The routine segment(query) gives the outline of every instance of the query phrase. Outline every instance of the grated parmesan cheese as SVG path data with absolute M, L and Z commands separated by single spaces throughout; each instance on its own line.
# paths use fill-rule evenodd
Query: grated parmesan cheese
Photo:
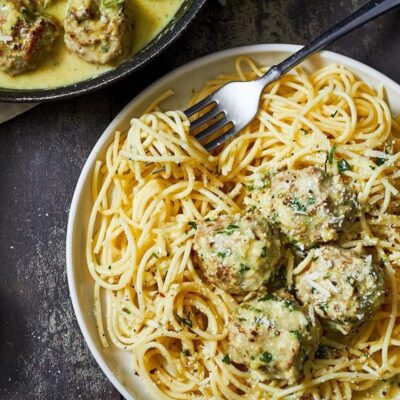
M 150 319 L 146 321 L 147 324 L 153 328 L 157 329 L 159 328 L 159 324 L 155 321 L 151 319 Z
M 0 35 L 0 42 L 2 42 L 6 43 L 12 41 L 13 37 L 12 36 L 4 35 Z
M 304 278 L 306 282 L 316 290 L 326 297 L 331 297 L 331 293 L 326 289 L 311 279 L 309 278 L 311 277 L 307 276 Z

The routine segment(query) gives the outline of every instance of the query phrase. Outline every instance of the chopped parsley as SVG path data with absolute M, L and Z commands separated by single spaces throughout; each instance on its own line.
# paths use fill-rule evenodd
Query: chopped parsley
M 283 302 L 284 306 L 290 310 L 291 311 L 296 311 L 298 307 L 297 306 L 296 302 L 291 300 L 285 299 Z
M 189 225 L 195 230 L 197 229 L 197 223 L 193 221 L 189 221 L 188 224 Z
M 176 318 L 183 324 L 189 327 L 190 328 L 194 327 L 193 326 L 192 320 L 190 318 L 190 312 L 187 316 L 187 318 L 182 317 L 175 313 Z
M 263 249 L 262 250 L 260 255 L 263 259 L 264 258 L 267 256 L 267 247 L 265 246 L 261 248 Z
M 238 229 L 239 227 L 238 225 L 234 224 L 229 224 L 226 229 L 230 230 L 231 229 Z
M 263 352 L 261 356 L 260 355 L 260 359 L 262 362 L 269 363 L 271 362 L 273 358 L 271 354 L 268 352 Z
M 301 334 L 298 330 L 291 330 L 290 332 L 296 339 L 300 341 L 302 337 Z
M 225 258 L 227 254 L 227 252 L 225 251 L 220 251 L 222 252 L 218 252 L 217 255 L 219 258 Z
M 123 306 L 122 311 L 128 314 L 131 314 L 131 312 L 128 308 L 124 307 Z
M 101 47 L 101 51 L 104 53 L 107 53 L 109 51 L 110 47 L 109 45 L 104 45 Z
M 314 205 L 316 200 L 315 199 L 315 198 L 310 196 L 307 200 L 307 205 Z
M 229 224 L 226 228 L 224 232 L 225 234 L 229 236 L 233 234 L 234 230 L 239 229 L 239 226 L 235 224 Z
M 288 238 L 288 240 L 289 244 L 293 246 L 296 249 L 300 251 L 303 251 L 302 247 L 299 243 L 297 239 L 293 238 Z
M 222 359 L 222 362 L 229 365 L 230 363 L 231 365 L 231 361 L 230 358 L 228 354 L 225 354 Z
M 328 163 L 331 164 L 333 163 L 334 155 L 335 152 L 337 148 L 337 144 L 334 144 L 330 151 L 326 153 L 325 166 L 325 173 L 327 170 L 327 165 Z
M 270 301 L 268 300 L 278 301 L 278 299 L 275 295 L 271 294 L 269 294 L 269 293 L 265 295 L 258 300 L 259 301 Z
M 325 316 L 327 315 L 327 305 L 326 303 L 322 303 L 318 305 L 318 308 L 322 311 Z
M 152 256 L 158 259 L 159 257 L 157 253 L 155 251 L 154 253 L 153 251 Z
M 190 356 L 190 351 L 188 349 L 184 349 L 182 352 L 185 357 L 186 355 L 186 357 Z
M 305 134 L 303 135 L 308 135 L 309 133 L 309 131 L 303 128 L 299 129 Z
M 348 171 L 352 169 L 348 162 L 346 160 L 342 159 L 337 163 L 339 172 L 343 172 Z
M 375 164 L 378 166 L 380 166 L 384 164 L 386 160 L 383 158 L 376 158 L 375 160 Z
M 241 263 L 242 264 L 240 264 L 239 275 L 243 275 L 246 272 L 250 270 L 250 267 L 246 266 L 246 265 Z
M 319 256 L 313 256 L 311 259 L 311 261 L 315 261 L 318 260 Z
M 337 109 L 334 113 L 330 114 L 330 117 L 333 118 L 337 115 L 338 111 Z
M 296 198 L 291 199 L 290 204 L 291 208 L 298 212 L 302 212 L 303 213 L 307 211 L 307 209 L 305 205 L 301 203 L 299 199 L 295 197 Z

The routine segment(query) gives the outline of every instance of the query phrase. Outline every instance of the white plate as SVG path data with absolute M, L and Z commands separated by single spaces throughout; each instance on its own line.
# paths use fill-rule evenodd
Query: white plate
M 168 89 L 174 89 L 175 95 L 162 104 L 165 109 L 175 109 L 184 108 L 193 89 L 198 89 L 208 80 L 220 73 L 234 71 L 234 59 L 240 55 L 248 55 L 263 65 L 271 65 L 278 62 L 300 48 L 301 46 L 277 44 L 267 44 L 232 49 L 206 56 L 177 69 L 155 83 L 135 98 L 119 113 L 102 135 L 92 151 L 82 170 L 74 195 L 69 215 L 66 250 L 68 279 L 71 298 L 80 328 L 93 355 L 105 374 L 124 397 L 130 399 L 150 400 L 143 383 L 134 375 L 129 355 L 111 346 L 107 349 L 102 348 L 97 332 L 93 310 L 93 281 L 87 269 L 85 261 L 85 249 L 86 231 L 91 205 L 91 177 L 95 162 L 98 158 L 102 159 L 116 129 L 126 130 L 132 117 L 139 116 L 156 97 Z M 400 113 L 400 86 L 377 71 L 359 62 L 332 52 L 322 52 L 306 62 L 303 67 L 311 71 L 328 64 L 335 63 L 345 65 L 362 79 L 374 87 L 384 84 L 391 108 L 394 113 Z

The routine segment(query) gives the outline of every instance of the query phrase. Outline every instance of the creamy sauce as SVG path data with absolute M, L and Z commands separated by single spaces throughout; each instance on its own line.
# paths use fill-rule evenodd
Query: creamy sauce
M 115 67 L 111 65 L 96 65 L 85 62 L 73 53 L 69 52 L 63 42 L 61 37 L 59 43 L 56 47 L 51 57 L 40 65 L 40 67 L 33 71 L 12 77 L 4 73 L 0 72 L 0 88 L 25 89 L 44 89 L 64 86 L 95 77 Z M 128 0 L 129 6 L 133 21 L 133 28 L 132 33 L 133 37 L 132 52 L 136 53 L 149 43 L 168 23 L 176 13 L 182 4 L 184 0 Z M 47 12 L 57 18 L 61 25 L 66 12 L 66 0 L 60 0 L 48 7 Z

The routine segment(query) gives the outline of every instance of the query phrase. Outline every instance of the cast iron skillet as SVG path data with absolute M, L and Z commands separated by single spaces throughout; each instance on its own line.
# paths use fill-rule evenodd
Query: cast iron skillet
M 185 0 L 183 4 L 177 13 L 171 21 L 156 38 L 155 38 L 144 48 L 139 52 L 112 70 L 105 73 L 97 77 L 70 85 L 52 89 L 19 90 L 11 89 L 4 89 L 0 88 L 0 102 L 31 102 L 48 101 L 69 98 L 88 93 L 95 90 L 102 88 L 119 80 L 146 64 L 164 50 L 185 30 L 188 25 L 195 17 L 207 0 Z

